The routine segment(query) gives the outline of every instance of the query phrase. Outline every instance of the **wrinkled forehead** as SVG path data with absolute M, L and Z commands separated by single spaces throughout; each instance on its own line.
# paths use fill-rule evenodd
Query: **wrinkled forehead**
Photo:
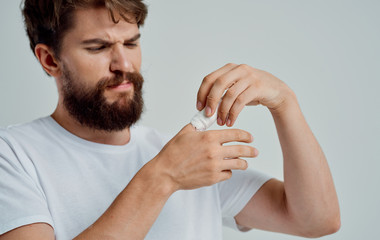
M 88 38 L 94 38 L 94 37 L 107 39 L 111 40 L 117 38 L 129 38 L 139 33 L 139 29 L 137 23 L 131 23 L 127 21 L 122 17 L 119 14 L 115 13 L 114 18 L 118 20 L 115 22 L 108 9 L 103 7 L 101 8 L 79 9 L 74 11 L 73 18 L 73 24 L 71 29 L 67 32 L 66 36 L 70 38 L 81 38 L 81 40 Z

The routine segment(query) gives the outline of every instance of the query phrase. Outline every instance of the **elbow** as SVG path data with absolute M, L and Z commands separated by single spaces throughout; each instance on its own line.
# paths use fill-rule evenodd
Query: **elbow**
M 333 223 L 328 226 L 311 231 L 304 235 L 304 237 L 309 238 L 319 238 L 328 235 L 333 234 L 339 231 L 340 227 L 340 221 L 335 222 L 337 223 Z
M 311 226 L 304 228 L 304 229 L 301 235 L 304 237 L 309 238 L 317 238 L 328 235 L 333 234 L 339 231 L 340 227 L 341 227 L 340 214 L 337 214 L 337 216 L 331 217 L 328 219 L 323 219 L 325 220 L 319 222 L 319 224 L 313 224 L 312 228 Z

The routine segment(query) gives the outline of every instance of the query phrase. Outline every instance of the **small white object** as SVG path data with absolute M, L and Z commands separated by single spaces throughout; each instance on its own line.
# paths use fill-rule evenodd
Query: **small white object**
M 204 131 L 209 128 L 212 124 L 216 122 L 217 118 L 217 114 L 221 101 L 222 100 L 220 100 L 216 109 L 214 113 L 211 117 L 207 117 L 205 112 L 206 108 L 206 107 L 201 111 L 195 114 L 191 121 L 191 124 L 199 131 Z M 222 98 L 224 95 L 228 89 L 227 88 L 224 92 Z
M 210 117 L 206 117 L 205 109 L 202 110 L 195 114 L 191 121 L 191 124 L 199 131 L 204 131 L 207 129 L 216 121 L 217 117 L 217 108 L 214 114 Z

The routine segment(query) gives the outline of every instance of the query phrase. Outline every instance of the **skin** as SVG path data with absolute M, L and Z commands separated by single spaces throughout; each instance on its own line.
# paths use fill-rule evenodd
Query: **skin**
M 70 31 L 64 36 L 62 47 L 63 51 L 58 60 L 53 58 L 51 50 L 47 46 L 40 44 L 36 47 L 36 54 L 45 70 L 51 75 L 55 77 L 59 92 L 59 102 L 55 112 L 51 115 L 59 124 L 69 131 L 78 136 L 87 140 L 105 144 L 118 145 L 126 144 L 129 140 L 129 129 L 111 134 L 103 131 L 95 131 L 79 124 L 73 117 L 69 115 L 63 105 L 62 89 L 62 65 L 67 66 L 72 73 L 82 79 L 84 83 L 94 87 L 101 78 L 107 77 L 111 77 L 117 72 L 139 72 L 141 65 L 141 50 L 139 40 L 140 33 L 137 25 L 121 21 L 120 24 L 115 24 L 110 20 L 106 11 L 101 11 L 97 17 L 93 16 L 100 10 L 92 10 L 84 11 L 82 10 L 78 12 L 77 17 L 81 24 L 76 24 L 75 28 Z M 105 92 L 105 96 L 109 103 L 113 103 L 117 100 L 118 92 L 128 92 L 130 99 L 133 95 L 133 85 L 132 88 L 126 90 L 120 89 L 110 89 Z M 45 58 L 49 58 L 56 64 L 46 63 Z
M 303 116 L 295 95 L 281 80 L 266 72 L 244 65 L 228 64 L 205 77 L 200 87 L 197 100 L 198 111 L 205 107 L 210 115 L 214 112 L 223 92 L 228 89 L 222 100 L 218 114 L 218 124 L 232 126 L 244 106 L 261 104 L 269 108 L 276 125 L 284 158 L 284 182 L 273 179 L 264 184 L 239 214 L 235 218 L 239 225 L 250 228 L 255 228 L 309 237 L 316 237 L 336 232 L 340 226 L 340 217 L 338 201 L 329 168 L 324 155 Z M 251 143 L 253 138 L 247 131 L 232 129 L 198 132 L 190 125 L 186 125 L 162 150 L 159 154 L 141 169 L 100 218 L 74 239 L 123 239 L 126 235 L 130 239 L 143 239 L 158 216 L 167 199 L 176 191 L 183 189 L 193 189 L 214 184 L 231 178 L 231 169 L 246 170 L 247 164 L 241 157 L 257 157 L 257 150 L 250 146 L 238 144 L 240 142 Z M 118 24 L 113 24 L 105 8 L 76 11 L 77 24 L 64 38 L 63 50 L 59 59 L 55 58 L 48 46 L 41 44 L 37 45 L 35 52 L 43 68 L 56 79 L 58 90 L 62 85 L 62 64 L 64 63 L 87 84 L 94 86 L 100 78 L 110 76 L 116 72 L 140 71 L 141 53 L 138 40 L 129 41 L 139 34 L 138 26 L 121 20 Z M 129 143 L 129 129 L 117 132 L 109 132 L 95 131 L 82 126 L 75 122 L 62 105 L 62 96 L 61 91 L 57 108 L 52 116 L 60 124 L 70 132 L 87 140 L 106 144 L 119 145 Z M 37 223 L 18 228 L 0 236 L 0 240 L 9 239 L 54 239 L 54 231 L 49 224 Z M 86 44 L 82 45 L 84 40 L 99 38 L 109 43 L 106 47 L 99 51 L 93 52 L 93 48 L 100 47 Z M 106 97 L 110 102 L 115 101 L 118 90 L 133 93 L 133 88 L 106 91 Z M 222 145 L 234 141 L 235 145 Z
M 331 174 L 324 154 L 303 116 L 295 95 L 283 82 L 271 74 L 261 70 L 253 68 L 247 65 L 230 64 L 226 65 L 205 77 L 198 92 L 197 103 L 198 110 L 206 109 L 206 113 L 210 116 L 215 112 L 219 101 L 224 91 L 228 89 L 223 98 L 218 111 L 218 124 L 232 126 L 240 112 L 245 106 L 261 104 L 268 107 L 273 117 L 277 130 L 284 158 L 284 182 L 273 180 L 267 182 L 235 218 L 238 224 L 246 227 L 310 237 L 317 237 L 336 232 L 340 227 L 340 219 L 339 206 Z

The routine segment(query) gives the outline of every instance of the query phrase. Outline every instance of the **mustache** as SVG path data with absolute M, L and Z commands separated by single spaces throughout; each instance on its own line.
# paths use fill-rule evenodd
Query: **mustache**
M 117 73 L 114 77 L 101 79 L 97 84 L 96 88 L 100 91 L 104 91 L 107 87 L 115 86 L 119 85 L 125 81 L 132 83 L 136 91 L 141 91 L 144 80 L 143 76 L 138 72 L 128 72 L 123 74 L 121 73 Z

